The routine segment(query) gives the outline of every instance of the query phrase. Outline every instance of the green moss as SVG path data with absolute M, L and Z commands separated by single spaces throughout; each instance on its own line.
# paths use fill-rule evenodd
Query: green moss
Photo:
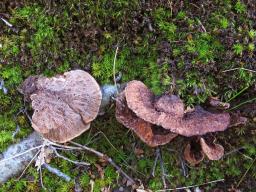
M 18 33 L 13 32 L 9 27 L 5 26 L 0 29 L 0 57 L 2 58 L 0 66 L 0 75 L 9 91 L 7 96 L 0 91 L 0 151 L 5 150 L 7 146 L 18 141 L 31 132 L 31 127 L 26 117 L 22 114 L 16 115 L 23 106 L 23 99 L 17 90 L 18 85 L 27 77 L 34 74 L 42 74 L 50 76 L 70 70 L 79 68 L 91 72 L 100 84 L 113 83 L 113 66 L 116 46 L 119 46 L 116 62 L 115 75 L 122 74 L 121 83 L 135 79 L 143 81 L 155 94 L 170 93 L 178 94 L 188 105 L 204 104 L 209 96 L 218 96 L 224 100 L 239 103 L 241 95 L 251 99 L 255 80 L 255 74 L 244 69 L 254 70 L 255 33 L 254 22 L 247 13 L 251 8 L 246 1 L 217 0 L 212 1 L 210 5 L 203 2 L 203 8 L 195 2 L 184 1 L 182 7 L 163 3 L 117 0 L 81 1 L 65 0 L 60 3 L 56 1 L 51 3 L 44 1 L 24 1 L 22 6 L 7 11 L 0 7 L 1 12 L 10 14 L 9 21 L 18 29 Z M 86 144 L 108 155 L 133 177 L 142 180 L 143 184 L 153 190 L 161 189 L 160 167 L 157 166 L 156 177 L 147 182 L 148 176 L 154 162 L 154 150 L 148 147 L 143 143 L 130 131 L 122 126 L 115 120 L 113 106 L 105 114 L 93 122 L 90 130 L 75 140 L 80 143 Z M 189 167 L 189 177 L 182 176 L 179 156 L 182 147 L 188 141 L 183 138 L 178 138 L 162 149 L 168 176 L 171 188 L 202 183 L 222 178 L 226 179 L 227 185 L 236 184 L 251 165 L 251 160 L 237 153 L 231 155 L 219 161 L 210 162 L 206 160 L 196 167 Z M 94 181 L 95 191 L 99 191 L 104 187 L 115 188 L 118 175 L 112 167 L 101 162 L 96 156 L 83 152 L 75 153 L 63 152 L 69 159 L 84 161 L 91 163 L 89 171 L 82 167 L 78 169 L 75 165 L 58 158 L 52 160 L 51 165 L 57 167 L 66 174 L 78 179 L 84 191 L 91 191 L 90 180 Z M 216 135 L 219 141 L 224 144 L 227 152 L 241 146 L 247 146 L 243 153 L 251 158 L 255 156 L 255 139 L 252 128 L 239 128 L 231 131 Z M 24 177 L 19 181 L 11 180 L 1 187 L 0 191 L 42 191 L 39 181 L 39 175 L 34 167 L 30 167 Z M 49 191 L 74 191 L 74 182 L 66 182 L 43 169 L 43 178 L 45 186 Z M 251 180 L 256 177 L 254 166 L 248 171 L 247 180 Z M 133 146 L 141 148 L 144 152 L 143 157 L 138 157 L 133 150 Z M 95 164 L 102 166 L 105 178 L 101 178 Z M 12 135 L 18 124 L 22 129 L 13 140 Z M 205 187 L 205 191 L 210 191 L 216 184 Z M 177 152 L 170 152 L 169 148 L 173 149 Z M 227 72 L 223 71 L 238 68 Z M 250 188 L 244 184 L 244 188 Z
M 192 105 L 195 103 L 204 103 L 208 97 L 212 96 L 216 93 L 215 90 L 217 86 L 214 81 L 214 77 L 209 76 L 205 79 L 201 77 L 200 76 L 197 72 L 193 71 L 185 73 L 185 79 L 181 80 L 177 80 L 178 92 L 181 97 L 185 100 L 188 105 Z

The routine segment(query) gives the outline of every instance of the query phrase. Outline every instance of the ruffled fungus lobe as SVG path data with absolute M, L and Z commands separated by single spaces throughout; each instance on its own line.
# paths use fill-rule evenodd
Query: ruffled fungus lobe
M 222 145 L 218 144 L 216 144 L 214 139 L 215 138 L 207 136 L 209 137 L 203 138 L 202 137 L 194 139 L 185 147 L 184 152 L 184 157 L 187 162 L 194 166 L 201 162 L 204 158 L 204 154 L 205 155 L 207 156 L 209 160 L 218 160 L 222 158 L 224 154 L 224 149 Z
M 224 150 L 223 146 L 219 144 L 215 144 L 214 140 L 213 142 L 210 142 L 208 144 L 204 138 L 200 138 L 200 142 L 202 150 L 207 157 L 209 158 L 207 159 L 214 160 L 219 160 L 224 154 Z
M 150 123 L 145 121 L 142 119 L 136 116 L 136 115 L 133 111 L 128 108 L 124 92 L 121 92 L 116 99 L 116 117 L 118 121 L 126 127 L 129 128 L 134 131 L 137 136 L 144 142 L 151 147 L 155 147 L 161 145 L 167 144 L 168 143 L 174 138 L 178 135 L 173 133 L 172 133 L 167 130 L 162 129 L 164 128 L 157 127 Z
M 155 104 L 155 99 L 154 95 L 142 82 L 134 80 L 128 83 L 125 89 L 125 95 L 127 102 L 128 107 L 140 118 L 146 121 L 157 125 L 169 130 L 174 133 L 188 137 L 192 136 L 201 135 L 212 132 L 223 131 L 228 128 L 230 121 L 230 115 L 227 113 L 213 113 L 206 111 L 200 107 L 196 107 L 194 111 L 190 112 L 184 113 L 184 106 L 182 101 L 178 97 L 174 96 L 162 96 Z M 163 104 L 159 104 L 160 100 Z
M 32 117 L 32 127 L 46 138 L 52 141 L 63 143 L 73 139 L 85 131 L 89 129 L 91 121 L 95 119 L 98 113 L 101 102 L 102 96 L 99 85 L 89 73 L 81 70 L 74 70 L 52 78 L 40 77 L 34 77 L 25 81 L 22 87 L 22 92 L 26 95 L 30 95 L 30 99 L 32 100 L 32 108 L 34 109 L 34 113 Z
M 195 150 L 194 147 L 196 146 L 192 146 L 192 144 L 190 143 L 188 144 L 187 144 L 184 150 L 184 158 L 190 165 L 194 166 L 200 163 L 204 158 L 204 153 L 200 150 Z
M 215 108 L 223 110 L 221 109 L 227 109 L 231 106 L 230 105 L 229 103 L 222 102 L 216 97 L 210 97 L 209 100 L 209 104 Z

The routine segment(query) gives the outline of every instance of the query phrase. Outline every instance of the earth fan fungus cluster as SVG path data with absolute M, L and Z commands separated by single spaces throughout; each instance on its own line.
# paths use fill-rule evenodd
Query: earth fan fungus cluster
M 140 81 L 135 80 L 128 83 L 123 92 L 120 93 L 116 101 L 116 117 L 118 121 L 128 128 L 132 129 L 137 134 L 139 138 L 147 144 L 152 147 L 169 143 L 174 138 L 178 135 L 187 137 L 191 137 L 192 142 L 199 144 L 200 152 L 199 158 L 194 154 L 193 145 L 189 144 L 185 147 L 184 156 L 187 161 L 192 164 L 196 164 L 202 160 L 205 154 L 210 160 L 216 160 L 221 158 L 224 153 L 224 148 L 213 140 L 208 133 L 211 133 L 227 129 L 230 123 L 230 115 L 227 113 L 212 113 L 205 110 L 202 107 L 198 106 L 192 111 L 187 111 L 185 110 L 183 101 L 178 97 L 174 95 L 168 95 L 156 96 Z
M 155 96 L 141 81 L 134 80 L 127 83 L 125 89 L 116 97 L 116 117 L 118 121 L 128 128 L 132 129 L 142 141 L 151 147 L 155 147 L 166 144 L 179 135 L 187 137 L 191 137 L 191 142 L 185 147 L 184 154 L 185 159 L 190 163 L 195 165 L 201 161 L 205 155 L 211 160 L 216 160 L 221 158 L 224 153 L 224 148 L 215 142 L 208 133 L 223 131 L 228 128 L 230 121 L 230 115 L 227 113 L 211 113 L 198 106 L 192 111 L 186 111 L 183 102 L 178 96 L 170 95 Z M 99 111 L 102 99 L 102 94 L 99 86 L 95 79 L 87 72 L 80 70 L 75 70 L 50 78 L 39 76 L 34 76 L 27 78 L 21 87 L 21 91 L 27 100 L 32 101 L 32 107 L 34 111 L 32 118 L 32 127 L 45 138 L 55 142 L 63 143 L 69 141 L 78 136 L 85 131 L 89 129 L 91 121 L 95 119 Z M 193 149 L 195 145 L 199 146 L 199 152 Z

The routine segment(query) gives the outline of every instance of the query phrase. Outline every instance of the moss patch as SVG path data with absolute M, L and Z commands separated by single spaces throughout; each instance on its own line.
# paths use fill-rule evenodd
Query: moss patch
M 204 104 L 209 96 L 218 96 L 224 101 L 230 101 L 233 108 L 254 99 L 255 69 L 255 53 L 256 33 L 254 12 L 256 7 L 250 2 L 233 0 L 196 2 L 156 1 L 147 2 L 134 0 L 130 1 L 120 0 L 79 1 L 65 0 L 60 3 L 56 1 L 29 1 L 23 0 L 18 2 L 0 1 L 0 15 L 14 25 L 11 29 L 0 20 L 0 78 L 4 79 L 8 92 L 6 96 L 0 89 L 0 151 L 4 151 L 8 145 L 17 142 L 32 131 L 29 123 L 25 115 L 19 112 L 24 106 L 23 99 L 17 90 L 19 85 L 26 77 L 36 74 L 43 74 L 49 76 L 69 70 L 78 68 L 88 71 L 98 80 L 100 84 L 113 83 L 113 63 L 117 45 L 119 49 L 117 56 L 115 75 L 122 74 L 121 82 L 126 82 L 134 79 L 143 80 L 156 94 L 171 93 L 177 94 L 190 106 Z M 250 167 L 256 154 L 255 147 L 255 124 L 251 119 L 248 127 L 238 127 L 216 135 L 221 144 L 225 146 L 226 152 L 244 146 L 242 151 L 229 155 L 220 161 L 212 162 L 205 161 L 197 167 L 189 167 L 189 174 L 186 178 L 182 174 L 179 156 L 187 140 L 183 138 L 179 138 L 162 149 L 171 188 L 207 182 L 213 180 L 225 178 L 225 185 L 212 184 L 203 187 L 209 191 L 217 187 L 227 190 L 237 185 L 244 173 L 248 172 L 239 187 L 245 190 L 255 189 L 255 166 Z M 89 145 L 109 155 L 126 171 L 135 178 L 139 178 L 148 187 L 154 190 L 162 188 L 159 166 L 155 178 L 149 179 L 148 176 L 154 161 L 154 150 L 146 146 L 133 134 L 115 121 L 113 107 L 94 122 L 90 131 L 77 138 L 77 142 Z M 94 156 L 86 153 L 65 153 L 69 158 L 87 161 L 93 165 L 89 168 L 80 168 L 60 159 L 55 159 L 50 163 L 77 180 L 84 191 L 89 191 L 91 187 L 90 181 L 94 182 L 94 191 L 99 191 L 103 188 L 108 186 L 112 189 L 120 185 L 121 180 L 118 174 L 109 166 Z M 31 167 L 20 181 L 11 180 L 1 187 L 0 191 L 42 191 L 36 169 Z M 73 191 L 75 186 L 74 182 L 67 183 L 43 170 L 44 185 L 50 191 Z M 13 139 L 12 135 L 18 125 L 21 131 Z M 144 151 L 142 156 L 136 155 L 135 148 L 139 148 Z M 103 177 L 97 167 L 103 167 Z M 33 114 L 27 103 L 28 111 Z M 253 118 L 248 112 L 244 114 Z

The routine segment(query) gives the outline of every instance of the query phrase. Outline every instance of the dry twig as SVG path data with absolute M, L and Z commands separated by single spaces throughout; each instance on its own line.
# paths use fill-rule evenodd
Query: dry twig
M 55 168 L 50 166 L 50 165 L 46 163 L 45 162 L 42 166 L 48 170 L 50 172 L 54 174 L 59 177 L 60 177 L 66 181 L 68 182 L 71 181 L 71 178 L 67 175 Z
M 110 164 L 121 174 L 127 179 L 128 179 L 131 184 L 136 184 L 136 182 L 128 175 L 112 160 L 113 159 L 104 154 L 100 152 L 95 150 L 96 149 L 90 148 L 88 147 L 72 141 L 70 141 L 70 143 L 76 146 L 80 147 L 85 150 L 92 153 L 101 158 L 104 159 Z
M 113 77 L 114 85 L 117 91 L 118 94 L 118 87 L 117 86 L 115 73 L 116 69 L 116 60 L 119 48 L 117 45 L 114 58 L 113 69 Z
M 216 180 L 200 184 L 196 185 L 194 185 L 183 187 L 176 188 L 170 189 L 157 190 L 156 192 L 160 192 L 173 191 L 181 190 L 186 189 L 193 188 L 209 184 L 220 182 L 224 182 L 226 180 L 222 179 L 217 179 L 219 180 Z

